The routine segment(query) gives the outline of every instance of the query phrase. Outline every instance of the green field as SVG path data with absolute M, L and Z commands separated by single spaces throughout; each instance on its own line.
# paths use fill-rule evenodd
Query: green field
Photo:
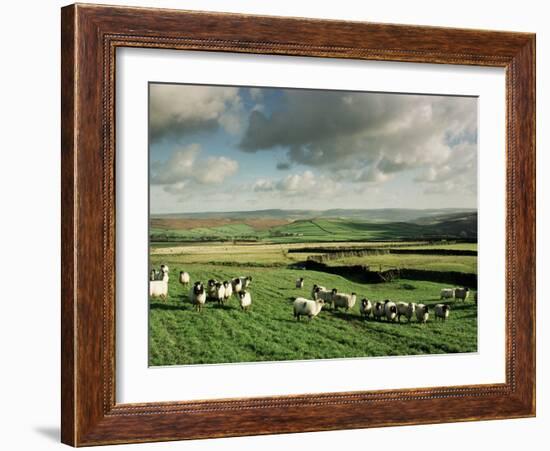
M 182 256 L 152 256 L 152 264 L 157 266 L 162 262 L 170 265 L 172 275 L 169 285 L 169 299 L 165 303 L 159 300 L 150 300 L 150 366 L 182 364 L 292 360 L 398 355 L 473 352 L 477 350 L 477 308 L 473 302 L 453 303 L 450 319 L 444 323 L 434 322 L 432 317 L 426 325 L 413 323 L 393 324 L 384 322 L 364 321 L 359 316 L 358 303 L 347 313 L 324 310 L 314 320 L 297 322 L 292 316 L 292 301 L 297 296 L 310 297 L 311 286 L 314 282 L 346 292 L 356 291 L 360 297 L 367 297 L 372 300 L 385 300 L 421 302 L 431 305 L 439 302 L 439 290 L 447 285 L 429 282 L 401 280 L 385 284 L 359 284 L 342 277 L 319 272 L 278 268 L 241 266 L 228 266 L 212 264 L 181 264 Z M 208 302 L 204 310 L 197 314 L 188 300 L 188 290 L 179 284 L 176 277 L 180 270 L 188 270 L 193 280 L 224 279 L 248 274 L 254 278 L 250 289 L 253 299 L 252 309 L 246 313 L 241 311 L 235 297 L 224 308 Z M 294 288 L 294 280 L 303 276 L 307 282 L 303 290 Z
M 454 285 L 420 280 L 395 280 L 385 283 L 360 283 L 357 278 L 304 269 L 307 258 L 321 258 L 329 266 L 366 266 L 375 271 L 393 268 L 407 268 L 446 272 L 477 273 L 477 257 L 468 255 L 406 254 L 387 253 L 392 248 L 476 251 L 478 246 L 470 235 L 466 243 L 459 240 L 476 228 L 472 214 L 453 213 L 414 221 L 386 222 L 380 214 L 375 221 L 358 218 L 303 218 L 254 220 L 229 213 L 228 218 L 194 217 L 157 220 L 151 230 L 151 268 L 166 264 L 170 267 L 169 297 L 166 302 L 150 298 L 149 364 L 153 366 L 264 361 L 273 361 L 470 352 L 477 351 L 477 307 L 473 301 L 474 289 L 468 302 L 448 302 L 451 306 L 450 318 L 445 322 L 435 321 L 433 311 L 427 324 L 379 322 L 359 318 L 359 302 L 364 296 L 375 302 L 387 299 L 433 305 L 439 302 L 440 289 Z M 189 288 L 177 283 L 180 270 L 190 272 L 192 282 L 199 280 L 205 283 L 212 278 L 222 281 L 241 276 L 252 276 L 252 306 L 250 312 L 242 312 L 235 296 L 223 308 L 209 301 L 201 313 L 195 311 L 188 298 Z M 296 296 L 311 297 L 311 287 L 315 283 L 344 292 L 358 294 L 357 304 L 348 312 L 325 309 L 313 320 L 295 321 L 292 304 Z M 384 253 L 358 256 L 358 251 L 382 248 Z M 305 277 L 305 289 L 295 289 L 295 279 Z M 392 211 L 393 216 L 403 213 Z

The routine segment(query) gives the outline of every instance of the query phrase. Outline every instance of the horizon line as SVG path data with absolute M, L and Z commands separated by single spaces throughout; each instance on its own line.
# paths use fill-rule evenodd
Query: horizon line
M 382 208 L 330 208 L 324 209 L 302 208 L 271 208 L 247 210 L 218 210 L 178 212 L 149 212 L 149 216 L 160 215 L 189 214 L 235 213 L 245 213 L 274 211 L 295 212 L 303 211 L 324 212 L 335 210 L 362 211 L 398 210 L 412 210 L 416 211 L 437 210 L 475 210 L 477 213 L 478 207 L 442 207 L 422 208 L 388 207 L 384 207 Z

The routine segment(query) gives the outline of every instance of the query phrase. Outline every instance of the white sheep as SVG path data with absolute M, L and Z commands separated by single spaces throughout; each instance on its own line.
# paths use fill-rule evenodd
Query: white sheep
M 372 311 L 373 307 L 371 301 L 365 298 L 361 301 L 359 308 L 361 316 L 365 319 L 369 317 Z
M 434 310 L 436 319 L 439 318 L 443 321 L 444 321 L 448 318 L 450 310 L 450 306 L 447 304 L 436 304 Z
M 304 277 L 296 279 L 295 287 L 300 289 L 304 287 Z
M 356 299 L 356 293 L 347 294 L 345 293 L 339 293 L 335 287 L 332 291 L 332 301 L 333 305 L 336 310 L 341 307 L 347 311 L 355 305 Z
M 250 307 L 252 302 L 251 293 L 244 290 L 241 290 L 238 294 L 239 299 L 241 308 L 243 311 L 247 311 Z
M 182 271 L 180 271 L 179 280 L 179 281 L 182 285 L 187 286 L 190 282 L 190 277 L 189 273 Z
M 299 321 L 301 316 L 308 316 L 310 320 L 319 314 L 325 302 L 321 299 L 313 300 L 309 300 L 302 297 L 299 297 L 295 299 L 293 306 L 294 317 Z
M 243 289 L 243 285 L 241 279 L 239 278 L 235 278 L 231 280 L 232 290 L 236 297 L 237 295 L 238 297 L 238 293 Z
M 389 321 L 393 322 L 395 319 L 397 315 L 397 307 L 395 303 L 389 300 L 385 300 L 384 303 L 384 310 L 387 321 Z
M 214 297 L 216 301 L 217 301 L 219 305 L 223 305 L 225 301 L 225 289 L 224 285 L 220 282 L 216 282 L 215 286 L 216 290 L 216 292 Z
M 190 291 L 190 295 L 189 295 L 191 302 L 200 313 L 203 307 L 206 302 L 206 293 L 203 283 L 197 280 L 193 286 Z
M 373 317 L 378 320 L 381 320 L 382 317 L 385 316 L 384 303 L 378 301 L 374 304 L 372 314 L 373 312 Z
M 225 281 L 223 282 L 224 292 L 224 303 L 228 301 L 230 298 L 233 292 L 232 286 L 230 282 L 229 281 Z
M 331 306 L 332 306 L 333 296 L 333 295 L 332 291 L 327 290 L 323 287 L 319 286 L 314 286 L 316 287 L 314 291 L 312 296 L 313 300 L 317 300 L 322 299 L 326 305 Z
M 152 281 L 157 280 L 158 277 L 157 272 L 155 269 L 151 269 L 150 274 L 150 281 Z
M 412 317 L 414 316 L 416 307 L 416 304 L 411 302 L 408 303 L 404 302 L 398 302 L 397 305 L 397 318 L 399 323 L 400 321 L 401 316 L 405 316 L 408 320 L 408 322 L 410 322 Z
M 466 287 L 467 288 L 456 288 L 455 291 L 455 297 L 456 299 L 460 299 L 465 302 L 469 295 L 470 289 Z
M 417 304 L 416 307 L 415 311 L 416 317 L 418 322 L 422 323 L 426 323 L 428 321 L 429 317 L 429 310 L 427 305 L 421 304 Z
M 165 301 L 167 299 L 168 291 L 168 286 L 167 282 L 155 280 L 156 281 L 150 281 L 150 285 L 149 296 L 152 297 L 158 297 Z
M 453 288 L 443 288 L 445 289 L 441 289 L 440 295 L 440 299 L 444 299 L 453 298 L 455 297 L 455 289 Z
M 149 282 L 149 297 L 159 297 L 165 301 L 168 295 L 168 280 L 169 278 L 167 273 L 164 273 L 162 280 L 154 280 Z

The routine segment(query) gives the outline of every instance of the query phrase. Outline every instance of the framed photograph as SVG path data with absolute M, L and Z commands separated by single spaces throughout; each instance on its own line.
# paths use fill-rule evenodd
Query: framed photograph
M 62 10 L 62 442 L 78 446 L 524 417 L 535 416 L 535 38 L 534 34 L 77 4 Z

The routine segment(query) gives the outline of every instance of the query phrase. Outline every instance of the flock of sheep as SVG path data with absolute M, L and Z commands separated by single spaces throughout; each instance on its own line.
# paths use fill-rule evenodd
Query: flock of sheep
M 189 298 L 197 311 L 201 311 L 207 300 L 211 300 L 215 301 L 220 305 L 225 305 L 233 295 L 238 298 L 241 309 L 245 311 L 249 309 L 252 303 L 251 293 L 247 289 L 252 281 L 252 277 L 248 276 L 243 276 L 221 282 L 214 279 L 208 280 L 206 286 L 200 281 L 195 282 L 190 290 Z M 150 297 L 158 297 L 166 300 L 168 293 L 169 269 L 167 265 L 161 265 L 159 270 L 151 269 L 150 280 L 150 288 L 149 293 Z M 190 285 L 190 276 L 188 272 L 181 271 L 179 275 L 179 282 L 184 286 Z
M 189 298 L 197 311 L 201 311 L 207 300 L 215 301 L 220 305 L 225 305 L 233 294 L 239 301 L 240 306 L 243 311 L 248 310 L 252 303 L 252 296 L 248 289 L 252 281 L 252 276 L 242 276 L 221 282 L 211 278 L 205 286 L 201 281 L 194 282 L 190 290 Z M 420 323 L 424 324 L 429 320 L 430 309 L 427 304 L 408 302 L 395 302 L 388 300 L 373 302 L 364 297 L 359 304 L 360 316 L 365 319 L 372 318 L 379 321 L 385 320 L 389 322 L 401 322 L 401 317 L 405 317 L 409 323 L 414 318 Z M 293 301 L 293 315 L 298 321 L 303 315 L 311 319 L 318 315 L 324 306 L 329 306 L 334 310 L 342 308 L 347 311 L 355 306 L 357 298 L 356 293 L 340 293 L 337 288 L 329 290 L 322 286 L 315 284 L 311 292 L 311 299 L 298 297 Z M 159 270 L 152 270 L 150 277 L 150 297 L 159 297 L 165 300 L 168 294 L 169 268 L 165 265 L 161 265 Z M 452 298 L 467 301 L 469 294 L 469 288 L 443 288 L 440 293 L 440 299 L 447 299 Z M 440 303 L 433 306 L 434 318 L 444 321 L 449 317 L 451 307 L 447 304 Z M 188 286 L 190 282 L 189 272 L 181 271 L 179 275 L 179 282 L 184 286 Z M 304 278 L 298 278 L 295 283 L 295 288 L 304 289 Z M 473 298 L 477 305 L 477 292 Z

